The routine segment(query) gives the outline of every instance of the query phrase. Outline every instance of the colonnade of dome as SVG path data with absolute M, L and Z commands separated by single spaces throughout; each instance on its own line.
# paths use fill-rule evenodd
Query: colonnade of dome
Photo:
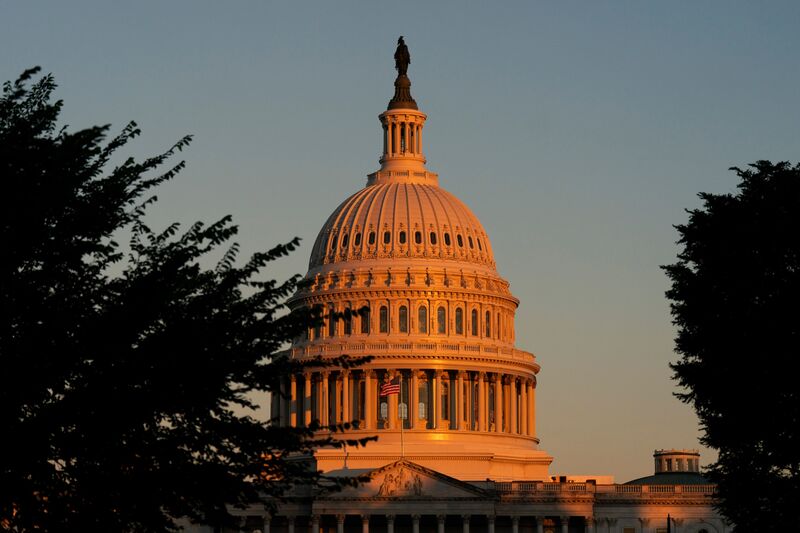
M 534 438 L 535 434 L 535 379 L 515 374 L 458 368 L 440 369 L 436 368 L 420 369 L 414 368 L 390 369 L 373 368 L 367 369 L 309 371 L 291 376 L 284 385 L 285 399 L 276 398 L 275 411 L 280 413 L 281 424 L 294 427 L 309 427 L 314 420 L 325 426 L 352 422 L 357 430 L 375 431 L 400 429 L 401 424 L 405 430 L 463 431 L 505 433 Z M 396 382 L 402 390 L 396 395 L 380 397 L 381 386 L 390 381 Z

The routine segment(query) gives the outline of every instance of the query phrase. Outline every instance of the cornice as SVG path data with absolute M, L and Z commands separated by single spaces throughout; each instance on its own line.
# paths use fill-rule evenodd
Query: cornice
M 377 362 L 396 360 L 400 361 L 419 360 L 427 368 L 437 368 L 443 365 L 431 360 L 456 362 L 462 365 L 472 363 L 481 363 L 481 367 L 488 365 L 507 365 L 538 373 L 540 369 L 534 354 L 513 348 L 506 348 L 478 343 L 438 342 L 416 342 L 412 341 L 383 343 L 372 341 L 357 343 L 310 343 L 290 348 L 287 352 L 298 361 L 314 360 L 318 357 L 333 358 L 343 355 L 360 356 L 369 355 L 375 358 L 364 368 L 373 368 Z M 476 371 L 484 368 L 475 368 Z

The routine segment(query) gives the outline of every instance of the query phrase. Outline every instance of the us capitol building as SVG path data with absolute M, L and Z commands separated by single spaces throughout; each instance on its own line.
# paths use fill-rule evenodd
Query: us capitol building
M 242 516 L 242 530 L 269 533 L 596 533 L 723 533 L 731 529 L 711 507 L 714 489 L 699 473 L 699 453 L 691 450 L 656 450 L 654 475 L 617 485 L 610 476 L 549 476 L 550 455 L 541 448 L 536 429 L 536 388 L 540 365 L 533 353 L 515 347 L 515 315 L 519 302 L 497 270 L 489 235 L 473 211 L 439 184 L 439 175 L 427 169 L 423 148 L 423 130 L 427 117 L 412 98 L 407 70 L 410 55 L 401 37 L 395 57 L 398 74 L 387 110 L 379 115 L 383 148 L 379 169 L 367 177 L 366 186 L 342 202 L 327 219 L 314 244 L 306 277 L 309 285 L 291 299 L 290 305 L 315 307 L 323 313 L 345 316 L 311 329 L 291 346 L 291 357 L 301 361 L 342 356 L 373 356 L 370 363 L 352 369 L 314 368 L 285 380 L 285 398 L 273 397 L 272 408 L 284 426 L 303 426 L 317 420 L 324 426 L 353 421 L 358 428 L 347 433 L 350 438 L 378 435 L 378 441 L 359 448 L 317 449 L 314 467 L 332 476 L 370 475 L 369 483 L 322 495 L 299 491 L 280 504 L 274 517 L 259 509 L 234 511 Z M 381 389 L 386 383 L 399 385 L 399 393 L 381 396 Z M 367 313 L 345 313 L 367 308 Z

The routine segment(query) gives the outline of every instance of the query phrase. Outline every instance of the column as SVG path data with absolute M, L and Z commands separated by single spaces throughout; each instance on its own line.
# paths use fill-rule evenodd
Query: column
M 527 425 L 528 427 L 528 410 L 527 387 L 528 387 L 527 380 L 524 379 L 520 381 L 520 405 L 521 411 L 519 419 L 520 419 L 520 424 L 519 433 L 523 435 L 528 435 Z
M 491 424 L 489 416 L 490 412 L 489 397 L 490 399 L 489 390 L 492 385 L 490 380 L 489 373 L 486 373 L 483 383 L 485 404 L 484 403 L 483 409 L 485 424 L 486 432 L 491 431 Z
M 544 533 L 544 523 L 545 517 L 543 516 L 536 516 L 536 519 L 537 533 Z
M 488 529 L 488 533 L 495 533 L 495 516 L 493 515 L 487 515 Z
M 446 515 L 437 515 L 437 533 L 445 533 L 445 525 Z
M 362 533 L 369 533 L 369 527 L 370 515 L 361 515 L 362 525 Z
M 366 429 L 375 429 L 376 422 L 375 405 L 375 385 L 373 380 L 375 377 L 374 371 L 366 369 L 364 373 L 365 379 L 364 412 Z
M 561 533 L 569 533 L 568 530 L 569 517 L 567 516 L 561 516 L 560 519 L 561 529 Z
M 436 400 L 437 408 L 437 428 L 442 429 L 449 429 L 449 425 L 445 423 L 443 416 L 442 394 L 443 390 L 443 381 L 449 381 L 449 376 L 446 371 L 442 371 L 440 374 L 437 374 L 437 391 L 438 391 Z
M 409 134 L 409 122 L 401 122 L 401 126 L 403 130 L 403 138 L 405 142 L 405 146 L 401 148 L 404 153 L 411 152 L 409 142 L 410 141 Z
M 456 387 L 457 387 L 455 396 L 456 400 L 456 409 L 454 410 L 456 418 L 456 430 L 464 430 L 464 394 L 463 396 L 464 388 L 464 379 L 465 373 L 462 371 L 458 371 L 457 374 Z
M 297 427 L 298 416 L 297 412 L 298 408 L 297 387 L 297 381 L 296 377 L 293 373 L 290 377 L 290 391 L 289 412 L 290 410 L 289 422 L 291 427 Z
M 392 156 L 393 134 L 393 125 L 391 120 L 387 120 L 387 125 L 386 123 L 387 131 L 387 143 L 386 156 Z
M 486 431 L 486 408 L 485 379 L 486 375 L 484 371 L 478 374 L 478 431 L 482 432 Z M 493 527 L 493 521 L 492 523 L 492 529 Z
M 389 396 L 388 397 L 388 407 L 389 411 L 388 415 L 389 423 L 389 429 L 397 429 L 398 407 L 398 402 L 399 394 L 394 394 Z M 389 375 L 392 377 L 389 379 L 393 379 L 397 376 L 395 371 L 390 371 Z
M 339 514 L 336 516 L 337 522 L 337 533 L 344 533 L 344 527 L 345 515 Z
M 333 396 L 333 422 L 338 424 L 343 422 L 343 407 L 341 402 L 343 389 L 343 376 L 341 370 L 334 375 L 334 388 L 332 396 Z
M 413 514 L 415 515 L 412 515 L 412 533 L 419 533 L 420 517 L 421 516 L 417 514 Z
M 351 373 L 347 370 L 342 370 L 342 416 L 341 420 L 344 424 L 352 421 L 352 410 L 350 388 L 350 379 Z
M 394 515 L 386 515 L 387 527 L 387 533 L 394 533 Z
M 322 388 L 322 392 L 320 400 L 321 404 L 321 423 L 323 427 L 330 425 L 329 414 L 330 413 L 329 406 L 329 372 L 321 372 Z
M 415 429 L 417 428 L 419 416 L 418 417 L 419 394 L 419 376 L 417 370 L 412 370 L 412 375 L 410 385 L 411 390 L 409 406 L 408 407 L 408 414 L 410 421 L 410 428 Z
M 511 385 L 513 382 L 513 376 L 505 375 L 503 382 L 503 390 L 504 410 L 503 408 L 504 416 L 504 430 L 509 433 L 511 432 L 512 422 L 513 420 L 511 416 Z
M 462 533 L 469 533 L 470 527 L 470 515 L 462 515 Z
M 319 515 L 312 515 L 311 518 L 311 522 L 310 529 L 309 533 L 318 533 L 320 532 L 319 521 Z M 291 530 L 293 530 L 293 522 L 292 525 Z M 293 516 L 292 519 L 293 521 Z
M 441 396 L 441 378 L 438 370 L 434 370 L 432 386 L 432 399 L 431 406 L 432 412 L 428 414 L 431 420 L 432 420 L 434 429 L 442 429 L 441 416 L 441 408 L 440 404 Z
M 312 373 L 307 371 L 304 375 L 304 399 L 303 403 L 304 423 L 304 427 L 309 427 L 311 423 L 312 409 L 311 410 L 312 394 Z
M 271 533 L 271 516 L 267 514 L 267 515 L 263 517 L 263 520 L 262 533 Z
M 514 515 L 516 516 L 512 516 L 512 533 L 519 533 L 519 516 Z
M 511 394 L 510 398 L 511 404 L 511 430 L 515 435 L 520 433 L 520 415 L 518 387 L 517 388 L 518 381 L 516 377 L 511 380 Z
M 288 527 L 288 533 L 295 533 L 295 516 L 291 515 L 289 515 L 288 517 L 287 515 Z
M 499 372 L 494 374 L 495 382 L 494 384 L 495 390 L 494 398 L 495 402 L 495 432 L 502 432 L 503 422 L 503 404 L 502 400 L 503 396 L 502 391 L 502 376 Z
M 418 135 L 418 143 L 419 147 L 417 152 L 422 155 L 422 125 L 419 126 Z
M 535 398 L 536 380 L 535 378 L 531 381 L 531 385 L 529 393 L 529 407 L 528 411 L 529 415 L 528 431 L 531 436 L 535 437 L 536 435 L 535 421 L 536 421 L 535 414 Z

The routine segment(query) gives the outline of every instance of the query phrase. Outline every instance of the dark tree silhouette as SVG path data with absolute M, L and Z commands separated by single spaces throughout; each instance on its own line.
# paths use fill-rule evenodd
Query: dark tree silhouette
M 229 243 L 236 230 L 229 217 L 207 226 L 198 222 L 182 233 L 176 224 L 155 233 L 142 220 L 153 189 L 177 174 L 185 163 L 169 161 L 191 141 L 186 136 L 163 154 L 139 162 L 129 157 L 112 168 L 110 162 L 140 131 L 132 122 L 107 143 L 108 125 L 69 132 L 56 126 L 62 103 L 51 101 L 55 81 L 32 68 L 13 83 L 4 83 L 0 109 L 0 164 L 3 188 L 0 216 L 0 366 L 3 378 L 0 388 L 0 528 L 18 531 L 162 531 L 174 528 L 173 517 L 186 517 L 197 522 L 221 525 L 230 521 L 229 507 L 274 500 L 291 484 L 321 482 L 319 474 L 296 457 L 328 441 L 313 441 L 311 429 L 279 428 L 246 415 L 252 391 L 277 391 L 279 379 L 299 367 L 277 352 L 318 318 L 303 312 L 287 313 L 283 301 L 297 288 L 297 276 L 283 283 L 260 280 L 261 271 L 271 261 L 294 250 L 297 240 L 256 255 L 237 267 L 237 245 Z M 226 246 L 221 260 L 209 267 L 208 253 Z M 121 235 L 131 236 L 126 251 L 114 241 Z
M 718 460 L 708 468 L 708 477 L 718 484 L 719 510 L 742 532 L 800 531 L 800 516 L 796 506 L 800 500 L 800 388 L 795 365 L 800 355 L 800 165 L 759 161 L 745 170 L 733 168 L 741 179 L 738 194 L 700 194 L 704 207 L 689 212 L 689 223 L 677 227 L 682 248 L 676 264 L 664 267 L 673 285 L 667 293 L 678 332 L 676 348 L 682 359 L 671 365 L 676 381 L 686 390 L 677 396 L 695 408 L 704 432 L 701 442 L 719 451 Z

